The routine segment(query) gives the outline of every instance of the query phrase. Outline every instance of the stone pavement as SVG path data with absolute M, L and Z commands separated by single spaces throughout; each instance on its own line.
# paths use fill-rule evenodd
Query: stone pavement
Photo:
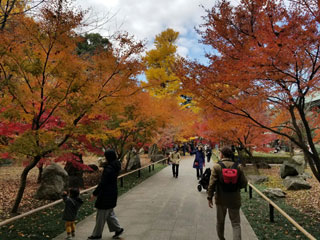
M 118 206 L 114 209 L 121 225 L 126 230 L 120 239 L 133 240 L 204 240 L 217 239 L 216 229 L 215 210 L 208 207 L 205 191 L 198 192 L 197 188 L 196 171 L 192 168 L 192 164 L 194 157 L 187 156 L 180 162 L 179 176 L 177 179 L 172 177 L 172 173 L 171 166 L 167 167 L 123 195 L 118 200 Z M 95 222 L 95 213 L 76 225 L 76 240 L 84 240 L 91 235 Z M 257 238 L 247 220 L 241 211 L 242 240 L 255 240 Z M 226 240 L 232 239 L 232 228 L 227 215 L 225 234 Z M 109 233 L 108 228 L 106 224 L 102 239 L 112 239 L 113 233 Z M 60 240 L 65 238 L 66 233 L 63 233 L 54 240 Z M 210 167 L 213 167 L 211 162 Z

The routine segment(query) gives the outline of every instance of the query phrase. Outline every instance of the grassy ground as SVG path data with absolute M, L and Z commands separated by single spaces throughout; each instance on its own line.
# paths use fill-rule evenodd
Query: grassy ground
M 51 239 L 62 233 L 64 230 L 64 221 L 61 219 L 64 206 L 62 203 L 55 206 L 15 221 L 12 223 L 4 226 L 0 228 L 0 240 L 18 240 L 27 239 L 38 240 Z M 160 163 L 155 165 L 154 171 L 149 172 L 147 168 L 141 171 L 141 178 L 137 178 L 137 172 L 125 177 L 124 182 L 124 186 L 120 188 L 120 180 L 119 183 L 119 196 L 129 190 L 143 181 L 149 177 L 153 175 L 162 169 L 167 166 Z M 88 201 L 90 194 L 84 194 L 80 197 L 85 201 L 83 205 L 80 209 L 78 214 L 78 218 L 77 222 L 78 222 L 95 212 L 94 202 Z
M 253 190 L 253 198 L 249 200 L 249 194 L 246 192 L 242 192 L 242 209 L 257 236 L 259 240 L 265 240 L 269 239 L 276 240 L 307 239 L 304 235 L 291 224 L 288 220 L 275 210 L 274 211 L 275 215 L 274 218 L 275 222 L 271 223 L 269 219 L 269 204 L 256 193 Z M 273 200 L 277 205 L 317 239 L 320 239 L 319 219 L 309 212 L 302 208 L 295 208 L 288 199 Z M 260 191 L 267 187 L 279 187 L 277 186 L 270 186 L 273 181 L 271 178 L 271 182 L 266 185 L 255 185 Z M 295 202 L 299 203 L 300 199 L 296 197 Z M 290 192 L 287 194 L 295 194 L 294 192 Z M 299 191 L 297 192 L 301 193 L 303 192 Z

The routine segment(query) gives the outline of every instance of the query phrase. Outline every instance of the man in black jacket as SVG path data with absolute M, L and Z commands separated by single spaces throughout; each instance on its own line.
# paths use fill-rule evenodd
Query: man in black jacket
M 115 232 L 113 238 L 117 238 L 123 233 L 124 229 L 120 227 L 120 225 L 116 216 L 113 209 L 116 207 L 118 193 L 117 184 L 117 178 L 119 174 L 121 168 L 121 164 L 117 159 L 116 154 L 114 150 L 107 150 L 105 153 L 106 162 L 103 166 L 104 170 L 103 171 L 100 182 L 97 187 L 94 191 L 92 195 L 92 199 L 96 197 L 95 207 L 97 208 L 96 223 L 95 227 L 92 234 L 88 239 L 101 239 L 105 223 L 106 220 L 108 225 L 110 232 Z

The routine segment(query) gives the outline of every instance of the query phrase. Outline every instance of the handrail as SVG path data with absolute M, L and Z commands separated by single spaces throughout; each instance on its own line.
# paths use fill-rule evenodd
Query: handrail
M 1 227 L 9 223 L 37 212 L 42 210 L 56 205 L 62 202 L 64 200 L 60 199 L 43 206 L 37 208 L 22 214 L 16 216 L 5 220 L 1 222 L 0 223 L 0 227 Z M 147 165 L 135 170 L 131 171 L 127 173 L 121 174 L 123 175 L 118 176 L 118 179 L 122 178 L 135 172 L 136 172 L 163 161 L 168 159 L 166 158 L 160 160 Z M 96 185 L 94 186 L 84 190 L 80 191 L 80 194 L 82 194 L 90 191 L 96 188 L 98 186 Z
M 311 240 L 318 240 L 308 232 L 285 212 L 280 208 L 270 199 L 262 193 L 253 185 L 249 182 L 248 185 L 253 189 L 265 200 L 271 205 L 282 215 L 289 221 L 298 229 L 307 237 Z

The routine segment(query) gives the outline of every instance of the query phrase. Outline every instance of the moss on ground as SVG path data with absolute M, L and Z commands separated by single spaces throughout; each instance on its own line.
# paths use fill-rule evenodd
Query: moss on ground
M 274 210 L 274 223 L 271 223 L 269 217 L 269 204 L 256 193 L 253 190 L 253 198 L 249 200 L 249 193 L 244 191 L 241 193 L 242 197 L 242 210 L 247 218 L 252 227 L 256 234 L 259 240 L 281 240 L 304 239 L 308 239 L 285 218 L 278 211 Z M 284 199 L 281 199 L 273 201 L 283 210 L 299 224 L 315 237 L 316 239 L 320 239 L 320 233 L 319 222 L 308 215 L 299 211 L 286 203 Z M 259 190 L 263 190 L 266 186 L 256 186 Z

